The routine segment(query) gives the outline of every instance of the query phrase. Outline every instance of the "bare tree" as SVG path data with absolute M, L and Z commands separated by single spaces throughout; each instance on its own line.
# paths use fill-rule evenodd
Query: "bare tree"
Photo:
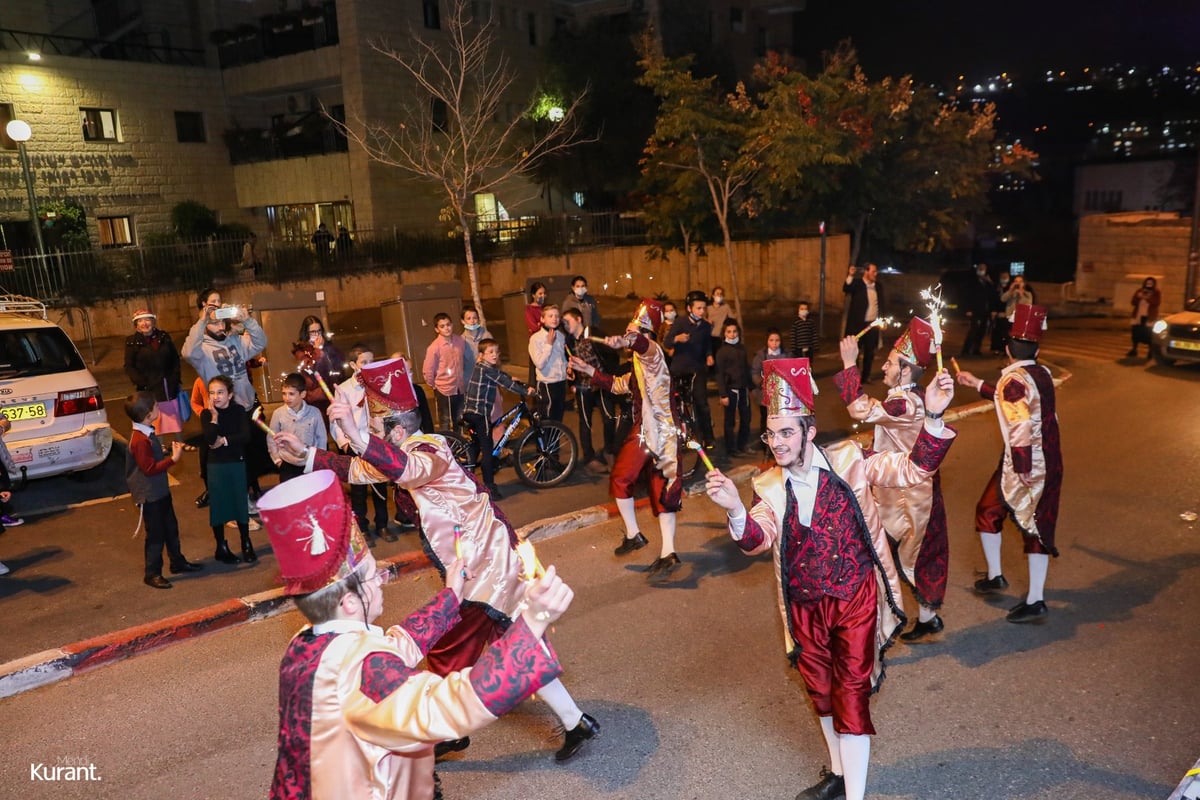
M 365 149 L 370 159 L 402 170 L 442 190 L 448 202 L 443 215 L 453 220 L 461 232 L 473 298 L 481 319 L 486 324 L 471 236 L 476 218 L 474 198 L 531 173 L 546 158 L 584 140 L 576 119 L 583 94 L 557 106 L 542 125 L 535 118 L 536 99 L 527 97 L 526 112 L 505 122 L 505 105 L 513 99 L 515 77 L 506 54 L 496 44 L 493 21 L 473 18 L 468 0 L 449 0 L 445 37 L 433 37 L 410 29 L 406 50 L 398 50 L 381 41 L 371 42 L 372 49 L 394 62 L 413 81 L 413 90 L 396 121 L 358 120 L 344 126 L 347 137 Z M 551 110 L 542 102 L 543 112 Z

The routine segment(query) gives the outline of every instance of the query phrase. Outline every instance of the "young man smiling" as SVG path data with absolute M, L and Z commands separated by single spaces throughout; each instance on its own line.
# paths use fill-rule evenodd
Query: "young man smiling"
M 863 800 L 873 728 L 868 699 L 883 676 L 882 654 L 905 622 L 899 603 L 899 581 L 871 488 L 878 486 L 909 486 L 927 479 L 944 457 L 955 434 L 943 425 L 941 416 L 953 397 L 953 380 L 941 371 L 925 391 L 927 418 L 911 453 L 871 453 L 848 439 L 823 448 L 815 447 L 814 388 L 808 359 L 778 359 L 765 363 L 764 387 L 769 396 L 766 439 L 777 465 L 754 479 L 754 497 L 748 513 L 733 482 L 716 469 L 708 473 L 706 491 L 711 500 L 727 510 L 729 534 L 746 554 L 773 552 L 784 621 L 786 650 L 803 678 L 828 746 L 831 770 L 821 770 L 819 782 L 798 794 L 798 800 Z

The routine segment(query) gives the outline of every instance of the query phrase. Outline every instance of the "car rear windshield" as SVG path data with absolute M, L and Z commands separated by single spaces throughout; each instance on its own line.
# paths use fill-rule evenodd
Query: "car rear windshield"
M 61 373 L 85 369 L 85 364 L 68 336 L 59 328 L 38 328 L 29 329 L 13 329 L 0 331 L 0 378 L 7 379 Z

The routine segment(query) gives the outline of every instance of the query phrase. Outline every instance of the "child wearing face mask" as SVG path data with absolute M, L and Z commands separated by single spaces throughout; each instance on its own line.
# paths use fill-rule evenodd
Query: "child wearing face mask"
M 711 303 L 707 306 L 705 314 L 707 320 L 711 326 L 712 351 L 714 356 L 723 345 L 723 339 L 722 334 L 727 320 L 736 319 L 736 315 L 731 307 L 726 304 L 724 288 L 717 286 L 711 291 Z
M 494 338 L 482 323 L 481 325 L 479 312 L 473 307 L 467 307 L 462 310 L 461 319 L 463 330 L 462 336 L 467 346 L 466 359 L 466 368 L 468 373 L 479 359 L 479 343 L 484 339 Z
M 751 366 L 751 379 L 754 388 L 751 393 L 760 411 L 760 438 L 766 431 L 767 405 L 767 397 L 762 390 L 764 362 L 771 360 L 794 357 L 792 353 L 787 350 L 783 349 L 781 332 L 777 329 L 772 328 L 767 331 L 766 346 L 757 352 Z M 764 443 L 764 447 L 769 455 L 769 450 Z
M 797 319 L 793 321 L 790 330 L 790 347 L 792 357 L 812 359 L 816 353 L 818 342 L 818 335 L 816 323 L 810 316 L 809 301 L 799 301 Z
M 663 303 L 663 321 L 656 332 L 656 338 L 663 350 L 666 357 L 667 364 L 669 365 L 674 351 L 673 347 L 669 348 L 665 345 L 666 337 L 678 315 L 676 307 L 672 302 L 668 301 Z
M 750 392 L 752 385 L 750 366 L 745 346 L 741 341 L 741 329 L 735 320 L 728 320 L 723 327 L 722 346 L 715 356 L 715 370 L 720 402 L 724 409 L 724 440 L 726 455 L 731 457 L 747 452 L 750 438 Z

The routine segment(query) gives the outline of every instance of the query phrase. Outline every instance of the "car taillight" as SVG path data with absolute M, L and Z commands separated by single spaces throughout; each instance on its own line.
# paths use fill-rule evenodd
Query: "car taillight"
M 94 386 L 87 388 L 59 393 L 55 405 L 55 417 L 60 417 L 100 410 L 104 407 L 103 400 L 98 387 Z

